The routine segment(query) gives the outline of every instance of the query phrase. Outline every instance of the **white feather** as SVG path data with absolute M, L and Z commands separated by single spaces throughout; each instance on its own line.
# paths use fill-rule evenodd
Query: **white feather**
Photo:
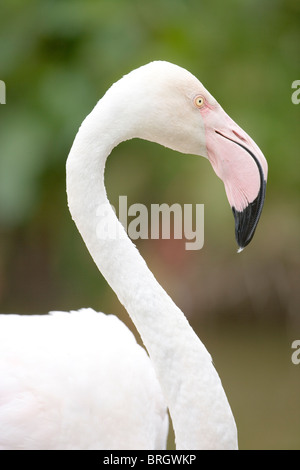
M 160 449 L 165 447 L 168 428 L 168 420 L 162 394 L 151 363 L 144 349 L 138 345 L 131 331 L 114 316 L 96 312 L 91 309 L 70 312 L 53 312 L 49 315 L 32 316 L 0 315 L 0 449 L 142 449 L 149 448 Z
M 166 444 L 168 421 L 165 403 L 168 405 L 174 428 L 177 447 L 181 449 L 226 449 L 237 448 L 237 435 L 235 422 L 219 377 L 213 366 L 210 355 L 190 326 L 184 315 L 155 279 L 134 245 L 126 236 L 120 239 L 100 239 L 97 235 L 99 205 L 104 205 L 111 219 L 122 229 L 108 201 L 104 184 L 104 171 L 106 159 L 114 147 L 123 140 L 135 137 L 148 139 L 182 152 L 189 152 L 207 156 L 203 117 L 192 100 L 199 93 L 204 96 L 221 123 L 223 112 L 217 103 L 198 80 L 182 68 L 165 62 L 154 62 L 132 72 L 111 87 L 82 124 L 75 139 L 67 161 L 67 188 L 69 209 L 80 233 L 97 266 L 129 313 L 139 332 L 150 357 L 136 342 L 132 334 L 116 317 L 95 312 L 89 309 L 69 313 L 55 312 L 45 316 L 33 316 L 1 315 L 0 320 L 0 449 L 163 449 Z

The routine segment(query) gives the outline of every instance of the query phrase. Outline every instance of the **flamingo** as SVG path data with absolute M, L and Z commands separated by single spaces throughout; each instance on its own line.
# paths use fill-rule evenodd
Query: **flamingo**
M 152 141 L 182 153 L 203 156 L 209 160 L 217 176 L 223 180 L 227 197 L 234 215 L 236 240 L 240 251 L 250 242 L 254 234 L 263 206 L 267 176 L 267 163 L 259 147 L 225 112 L 215 99 L 191 73 L 179 66 L 163 61 L 154 61 L 132 71 L 112 85 L 81 125 L 73 143 L 66 163 L 68 205 L 73 219 L 94 261 L 134 322 L 146 349 L 138 345 L 132 333 L 117 317 L 100 313 L 88 308 L 69 312 L 51 312 L 47 315 L 20 316 L 13 314 L 0 316 L 0 449 L 165 449 L 168 430 L 168 408 L 173 425 L 177 449 L 238 449 L 238 443 L 236 423 L 220 379 L 213 365 L 211 356 L 190 325 L 185 316 L 159 284 L 119 222 L 108 200 L 104 183 L 104 170 L 107 157 L 120 142 L 134 138 Z M 106 215 L 118 226 L 120 237 L 98 237 L 99 206 L 106 208 Z

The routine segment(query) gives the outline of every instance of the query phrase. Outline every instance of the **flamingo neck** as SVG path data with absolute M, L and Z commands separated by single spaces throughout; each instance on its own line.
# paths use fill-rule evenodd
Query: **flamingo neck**
M 122 141 L 134 137 L 134 132 L 113 113 L 113 108 L 104 97 L 81 125 L 67 160 L 67 189 L 69 209 L 80 233 L 95 263 L 128 312 L 139 332 L 153 364 L 170 412 L 174 429 L 177 449 L 237 448 L 235 423 L 219 377 L 212 364 L 210 355 L 190 326 L 184 315 L 158 283 L 119 222 L 107 198 L 104 182 L 104 170 L 107 157 L 115 146 Z M 99 224 L 104 213 L 106 220 L 110 220 L 123 236 L 111 238 L 99 236 Z

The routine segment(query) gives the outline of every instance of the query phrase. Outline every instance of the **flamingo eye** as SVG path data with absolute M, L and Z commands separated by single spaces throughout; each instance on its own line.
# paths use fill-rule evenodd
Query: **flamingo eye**
M 205 102 L 205 100 L 203 96 L 201 95 L 197 95 L 194 99 L 194 103 L 196 107 L 201 108 L 204 106 Z

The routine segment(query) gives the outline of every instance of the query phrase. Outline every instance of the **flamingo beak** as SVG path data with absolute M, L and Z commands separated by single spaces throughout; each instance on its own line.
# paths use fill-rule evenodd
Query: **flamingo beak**
M 222 111 L 222 126 L 219 128 L 211 128 L 207 134 L 207 143 L 208 157 L 217 175 L 223 180 L 227 197 L 231 206 L 235 221 L 235 237 L 240 251 L 249 244 L 253 237 L 260 218 L 265 198 L 267 174 L 268 168 L 266 160 L 260 149 L 248 135 L 232 121 L 230 117 Z
M 249 244 L 253 237 L 262 211 L 266 192 L 266 181 L 264 177 L 264 173 L 259 159 L 257 158 L 252 150 L 237 140 L 232 140 L 226 136 L 216 131 L 221 136 L 230 140 L 245 150 L 254 161 L 256 163 L 260 181 L 259 183 L 257 195 L 254 200 L 250 202 L 248 200 L 246 206 L 240 210 L 236 209 L 233 201 L 232 210 L 235 221 L 235 235 L 239 248 L 239 252 L 241 251 Z

